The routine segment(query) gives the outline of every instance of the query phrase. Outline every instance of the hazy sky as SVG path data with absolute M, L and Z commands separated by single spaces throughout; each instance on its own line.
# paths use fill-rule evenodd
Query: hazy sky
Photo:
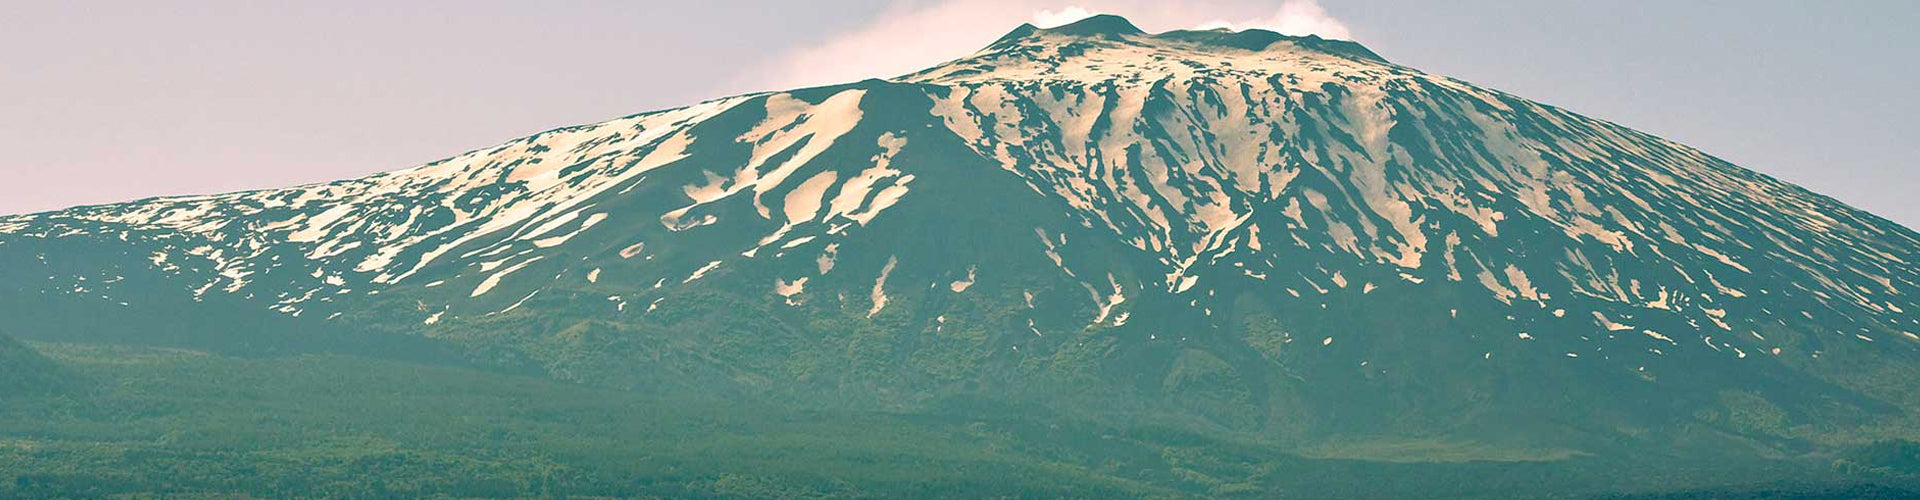
M 1091 11 L 1126 15 L 1149 32 L 1219 24 L 1354 38 L 1395 62 L 1489 86 L 1673 139 L 1914 227 L 1920 226 L 1920 98 L 1920 64 L 1920 1 L 1615 1 L 1513 2 L 1505 0 L 1203 0 L 1179 2 L 1160 0 L 817 0 L 802 2 L 526 1 L 358 1 L 36 2 L 5 0 L 0 12 L 0 213 L 28 212 L 166 194 L 207 193 L 331 180 L 403 168 L 544 130 L 750 91 L 890 76 L 967 54 L 1023 22 L 1057 22 Z

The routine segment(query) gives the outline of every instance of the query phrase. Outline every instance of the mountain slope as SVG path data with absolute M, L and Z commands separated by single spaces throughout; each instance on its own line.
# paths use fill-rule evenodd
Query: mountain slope
M 10 337 L 0 334 L 0 402 L 10 398 L 55 393 L 70 387 L 72 382 L 71 375 L 54 363 L 27 346 Z
M 1104 15 L 1049 31 L 1023 26 L 977 54 L 895 79 L 735 97 L 544 133 L 399 172 L 327 184 L 210 196 L 162 198 L 0 219 L 0 308 L 31 339 L 132 341 L 270 351 L 337 349 L 452 351 L 464 361 L 637 391 L 716 393 L 830 407 L 924 410 L 978 398 L 1041 405 L 1081 417 L 1164 423 L 1271 440 L 1330 458 L 1411 455 L 1543 461 L 1627 451 L 1657 441 L 1680 457 L 1794 455 L 1816 446 L 1904 435 L 1920 398 L 1911 388 L 1920 331 L 1920 234 L 1835 201 L 1628 128 L 1390 63 L 1355 43 L 1250 30 L 1148 33 Z

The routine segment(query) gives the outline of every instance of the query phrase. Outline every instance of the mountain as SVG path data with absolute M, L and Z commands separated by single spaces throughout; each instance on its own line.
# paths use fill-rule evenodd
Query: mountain
M 1920 233 L 1660 137 L 1394 63 L 1353 42 L 1252 30 L 1145 33 L 1119 17 L 1099 16 L 1056 29 L 1022 26 L 975 54 L 897 78 L 733 97 L 546 132 L 401 171 L 324 184 L 206 196 L 166 197 L 0 219 L 0 314 L 26 339 L 171 345 L 243 353 L 349 352 L 453 362 L 645 393 L 744 398 L 806 408 L 983 413 L 1029 407 L 1081 419 L 1162 426 L 1281 445 L 1304 456 L 1367 461 L 1557 462 L 1583 457 L 1634 457 L 1738 468 L 1752 460 L 1792 460 L 1867 441 L 1913 439 L 1919 401 Z

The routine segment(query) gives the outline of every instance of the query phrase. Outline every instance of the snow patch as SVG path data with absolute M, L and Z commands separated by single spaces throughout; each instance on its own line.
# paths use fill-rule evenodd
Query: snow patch
M 897 265 L 897 257 L 890 256 L 888 262 L 883 268 L 872 289 L 871 294 L 872 308 L 867 312 L 867 317 L 871 318 L 879 313 L 887 304 L 889 300 L 885 293 L 884 288 L 886 280 Z

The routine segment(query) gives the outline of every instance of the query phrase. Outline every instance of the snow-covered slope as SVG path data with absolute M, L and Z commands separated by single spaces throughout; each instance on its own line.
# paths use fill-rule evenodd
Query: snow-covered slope
M 1395 268 L 1410 282 L 1431 278 L 1475 282 L 1500 302 L 1555 310 L 1556 298 L 1598 301 L 1605 311 L 1573 311 L 1581 316 L 1673 313 L 1699 329 L 1743 334 L 1775 316 L 1818 313 L 1874 333 L 1910 337 L 1920 324 L 1909 314 L 1920 240 L 1909 230 L 1677 144 L 1512 96 L 1359 56 L 1338 57 L 1282 39 L 1258 51 L 1235 50 L 1193 33 L 1096 37 L 1041 32 L 1000 42 L 983 53 L 905 78 L 937 86 L 934 112 L 981 154 L 1070 208 L 1076 216 L 1143 251 L 1159 253 L 1171 292 L 1192 286 L 1183 271 L 1197 262 L 1233 259 L 1251 275 L 1264 274 L 1263 246 L 1298 246 Z M 1780 302 L 1780 311 L 1730 317 L 1726 307 Z M 1502 241 L 1502 227 L 1521 233 Z
M 1298 438 L 1338 434 L 1460 434 L 1565 416 L 1551 428 L 1589 437 L 1698 418 L 1705 409 L 1764 406 L 1798 418 L 1903 414 L 1920 398 L 1888 379 L 1912 373 L 1920 340 L 1920 234 L 1871 215 L 1660 138 L 1452 79 L 1394 65 L 1355 43 L 1252 31 L 1144 32 L 1104 15 L 1049 31 L 1023 26 L 977 54 L 895 79 L 735 97 L 544 133 L 408 170 L 328 184 L 211 196 L 161 198 L 0 219 L 0 304 L 29 338 L 138 337 L 153 329 L 180 343 L 241 317 L 251 329 L 436 339 L 488 362 L 534 366 L 563 378 L 635 388 L 692 386 L 884 406 L 916 406 L 959 392 L 1035 398 L 1072 408 L 1080 400 Z M 1601 443 L 1564 438 L 1552 445 L 1586 450 Z

